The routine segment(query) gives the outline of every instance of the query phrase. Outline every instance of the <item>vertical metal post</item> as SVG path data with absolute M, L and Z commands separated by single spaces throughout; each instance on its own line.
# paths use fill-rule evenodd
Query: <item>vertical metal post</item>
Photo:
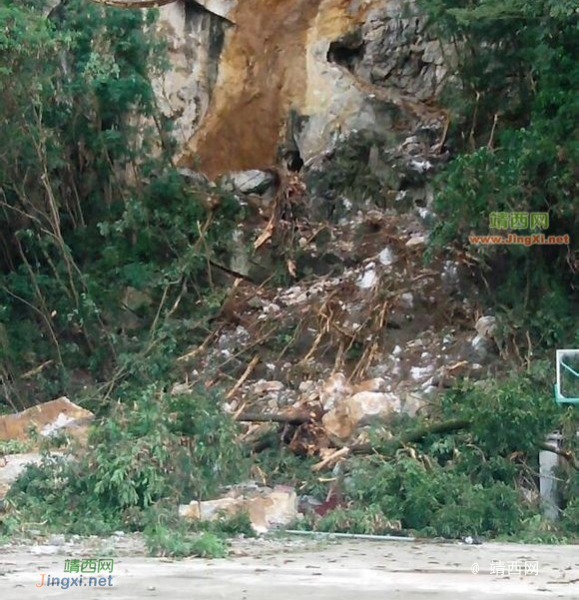
M 542 449 L 539 454 L 540 474 L 540 494 L 543 512 L 544 516 L 552 520 L 556 520 L 559 515 L 560 496 L 555 472 L 559 464 L 560 457 L 556 454 Z M 556 448 L 560 448 L 561 434 L 552 434 L 547 437 L 547 443 Z

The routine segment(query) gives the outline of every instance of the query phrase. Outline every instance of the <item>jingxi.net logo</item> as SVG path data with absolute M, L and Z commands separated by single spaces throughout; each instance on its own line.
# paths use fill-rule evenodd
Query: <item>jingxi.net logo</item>
M 71 576 L 63 577 L 40 573 L 41 581 L 35 585 L 38 588 L 45 587 L 59 587 L 66 590 L 70 587 L 110 587 L 113 585 L 112 578 L 112 573 L 114 565 L 113 559 L 67 559 L 65 562 L 64 573 L 71 573 Z M 101 575 L 108 572 L 108 576 Z M 72 574 L 78 574 L 73 577 Z

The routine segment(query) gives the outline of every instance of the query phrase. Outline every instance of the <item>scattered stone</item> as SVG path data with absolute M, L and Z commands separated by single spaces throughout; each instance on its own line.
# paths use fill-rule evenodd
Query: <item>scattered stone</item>
M 414 308 L 414 297 L 412 293 L 409 292 L 405 292 L 407 293 L 403 293 L 400 297 L 400 300 L 403 308 L 407 309 L 409 310 Z
M 252 390 L 254 394 L 259 395 L 271 392 L 275 392 L 283 390 L 285 386 L 282 382 L 278 381 L 272 381 L 260 380 L 252 386 Z
M 378 256 L 378 260 L 383 266 L 387 267 L 393 264 L 395 260 L 395 254 L 387 247 L 382 250 Z
M 418 235 L 411 237 L 405 244 L 407 248 L 413 249 L 418 248 L 422 248 L 426 246 L 426 237 L 422 235 Z
M 486 340 L 492 340 L 496 331 L 496 318 L 493 316 L 483 316 L 476 321 L 475 328 L 478 334 L 482 338 Z
M 411 167 L 417 172 L 421 174 L 428 171 L 432 169 L 433 167 L 432 163 L 428 160 L 424 159 L 414 159 L 410 161 Z
M 356 394 L 360 392 L 383 392 L 387 390 L 387 383 L 385 379 L 381 377 L 377 377 L 375 378 L 366 380 L 357 384 L 352 387 L 352 393 Z
M 351 395 L 353 391 L 352 386 L 348 383 L 344 373 L 335 373 L 323 385 L 320 395 L 320 401 L 323 407 L 326 411 L 332 409 L 338 400 L 348 395 Z
M 454 287 L 458 286 L 460 282 L 460 278 L 459 273 L 458 264 L 451 261 L 446 261 L 443 267 L 443 271 L 441 277 L 443 283 L 450 287 Z
M 341 402 L 322 416 L 322 423 L 328 434 L 342 440 L 346 440 L 352 436 L 354 432 L 354 427 L 347 405 Z
M 434 367 L 431 365 L 424 367 L 412 367 L 410 370 L 411 377 L 415 380 L 418 381 L 428 376 L 432 373 Z
M 30 548 L 30 553 L 34 555 L 51 555 L 58 554 L 61 549 L 59 546 L 51 545 L 36 545 L 31 547 Z
M 385 421 L 394 413 L 399 413 L 401 409 L 400 399 L 394 394 L 382 392 L 362 391 L 337 401 L 335 406 L 323 416 L 322 423 L 328 433 L 342 440 L 346 440 L 354 434 L 357 428 L 364 426 L 376 421 Z
M 178 173 L 190 182 L 190 183 L 203 186 L 208 184 L 208 178 L 204 174 L 197 171 L 187 168 L 179 168 Z
M 298 498 L 294 489 L 286 486 L 277 486 L 273 488 L 255 488 L 243 489 L 233 488 L 226 497 L 214 500 L 198 502 L 194 500 L 190 504 L 179 506 L 179 515 L 183 518 L 199 520 L 213 520 L 222 514 L 231 515 L 247 512 L 253 527 L 258 533 L 264 533 L 273 528 L 287 526 L 294 522 L 298 515 Z
M 472 339 L 471 344 L 474 356 L 479 360 L 483 361 L 487 358 L 490 351 L 492 347 L 490 340 L 478 334 Z
M 355 394 L 346 401 L 349 407 L 351 417 L 355 427 L 369 424 L 372 421 L 378 419 L 384 419 L 391 416 L 395 412 L 400 412 L 401 407 L 399 398 L 393 394 L 381 392 L 363 391 Z
M 364 271 L 360 276 L 357 281 L 357 286 L 361 289 L 369 289 L 373 288 L 376 284 L 378 279 L 375 267 L 375 263 L 371 262 L 366 267 Z
M 276 185 L 277 178 L 274 172 L 253 169 L 252 170 L 229 173 L 224 179 L 224 185 L 231 188 L 235 191 L 245 194 L 264 194 Z

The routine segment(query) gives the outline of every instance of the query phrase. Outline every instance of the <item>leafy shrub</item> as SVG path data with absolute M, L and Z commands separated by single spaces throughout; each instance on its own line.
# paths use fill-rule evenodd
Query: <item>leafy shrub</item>
M 397 523 L 390 520 L 385 516 L 380 507 L 372 505 L 361 508 L 338 508 L 329 512 L 320 519 L 307 519 L 299 523 L 299 527 L 308 529 L 313 526 L 316 531 L 332 533 L 346 533 L 370 535 L 381 535 L 396 534 Z
M 546 435 L 552 431 L 558 416 L 557 407 L 553 400 L 551 387 L 548 380 L 541 378 L 537 379 L 518 375 L 514 375 L 504 381 L 487 380 L 475 383 L 468 381 L 456 387 L 443 398 L 442 405 L 443 415 L 453 418 L 466 419 L 471 425 L 468 430 L 475 444 L 489 456 L 505 456 L 512 452 L 525 452 L 536 451 L 537 443 L 544 441 Z
M 0 7 L 2 64 L 0 71 L 0 135 L 11 142 L 0 156 L 3 210 L 0 216 L 0 232 L 3 242 L 0 254 L 0 372 L 7 383 L 5 403 L 13 405 L 39 396 L 69 393 L 78 371 L 94 380 L 112 379 L 116 385 L 132 377 L 133 384 L 142 386 L 167 376 L 167 359 L 185 343 L 191 343 L 190 315 L 200 312 L 200 300 L 214 284 L 208 271 L 209 260 L 219 260 L 226 249 L 237 206 L 222 190 L 188 184 L 172 164 L 167 124 L 157 108 L 150 80 L 167 66 L 161 40 L 152 35 L 156 11 L 120 11 L 100 4 L 71 0 L 46 13 L 46 1 L 8 2 Z M 32 384 L 20 380 L 21 374 L 40 364 L 50 364 Z M 126 303 L 128 291 L 146 298 L 137 309 Z M 141 370 L 145 353 L 158 355 Z M 210 211 L 205 200 L 209 194 L 217 201 Z
M 205 532 L 197 535 L 187 534 L 177 530 L 161 527 L 146 532 L 145 539 L 149 553 L 154 556 L 183 557 L 194 556 L 202 558 L 222 558 L 226 556 L 228 551 L 226 542 L 214 534 Z
M 13 509 L 31 521 L 47 521 L 50 528 L 78 533 L 104 533 L 120 528 L 142 529 L 147 508 L 168 497 L 175 506 L 181 501 L 207 498 L 225 484 L 236 480 L 244 474 L 245 465 L 235 438 L 236 430 L 234 422 L 222 412 L 214 398 L 205 394 L 181 394 L 173 396 L 154 386 L 144 390 L 130 402 L 126 401 L 116 406 L 110 418 L 100 423 L 91 430 L 87 447 L 78 454 L 57 458 L 45 456 L 42 465 L 29 467 L 10 490 L 7 501 Z
M 468 475 L 451 466 L 446 469 L 429 460 L 422 461 L 400 454 L 391 461 L 365 459 L 355 464 L 350 472 L 347 490 L 354 508 L 361 510 L 368 505 L 372 507 L 371 514 L 378 510 L 387 519 L 401 520 L 403 528 L 417 531 L 425 535 L 436 535 L 453 538 L 468 535 L 489 535 L 508 534 L 517 530 L 524 515 L 520 496 L 516 489 L 501 482 L 494 482 L 486 486 L 471 480 Z M 373 477 L 368 477 L 370 471 Z
M 562 529 L 570 534 L 574 540 L 577 540 L 579 535 L 579 496 L 576 496 L 570 500 L 562 514 L 561 525 Z
M 531 3 L 514 0 L 426 0 L 422 4 L 440 38 L 452 48 L 459 67 L 449 94 L 453 126 L 449 146 L 462 152 L 456 155 L 436 183 L 435 206 L 439 219 L 432 238 L 435 247 L 466 246 L 482 268 L 478 273 L 487 285 L 488 300 L 509 316 L 518 343 L 550 348 L 571 342 L 576 329 L 572 316 L 577 313 L 576 262 L 572 257 L 578 241 L 572 237 L 579 225 L 576 199 L 579 193 L 577 127 L 579 112 L 576 91 L 579 69 L 576 57 L 579 50 L 579 24 L 572 4 L 563 0 L 537 0 Z M 570 246 L 482 246 L 468 244 L 468 236 L 489 234 L 489 215 L 494 212 L 548 212 L 550 219 L 548 235 L 571 234 Z

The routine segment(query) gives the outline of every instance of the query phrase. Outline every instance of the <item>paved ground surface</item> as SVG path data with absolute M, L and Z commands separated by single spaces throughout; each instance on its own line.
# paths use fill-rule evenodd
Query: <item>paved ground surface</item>
M 151 598 L 215 600 L 222 598 L 244 600 L 293 600 L 307 596 L 314 600 L 391 600 L 455 600 L 558 598 L 579 599 L 579 546 L 544 546 L 489 544 L 473 546 L 455 544 L 368 542 L 261 541 L 236 543 L 233 558 L 222 560 L 171 560 L 117 555 L 114 559 L 112 586 L 85 587 L 87 574 L 83 574 L 83 585 L 66 588 L 47 586 L 47 577 L 80 577 L 63 572 L 65 558 L 82 558 L 72 546 L 41 545 L 25 548 L 17 546 L 0 548 L 0 599 L 5 600 L 28 600 L 34 597 L 83 600 L 109 598 L 116 600 Z M 538 574 L 525 574 L 525 562 L 538 562 Z M 504 566 L 504 575 L 498 562 L 498 573 L 491 573 L 491 561 L 501 561 Z M 521 574 L 507 572 L 514 569 L 521 565 Z M 89 556 L 99 558 L 98 550 Z M 45 573 L 45 586 L 37 588 L 42 582 Z M 472 572 L 475 562 L 479 572 Z

